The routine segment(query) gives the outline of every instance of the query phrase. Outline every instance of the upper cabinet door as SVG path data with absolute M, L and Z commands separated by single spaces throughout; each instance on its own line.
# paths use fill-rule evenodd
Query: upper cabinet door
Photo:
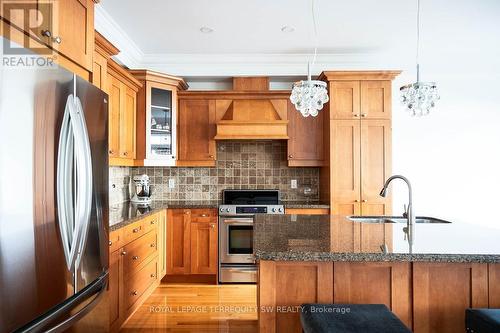
M 330 119 L 360 119 L 360 81 L 333 81 L 329 83 L 330 93 Z
M 135 137 L 136 107 L 136 91 L 122 84 L 123 96 L 123 106 L 121 114 L 120 129 L 120 157 L 130 159 L 135 159 L 135 153 L 136 141 Z
M 391 81 L 361 81 L 361 117 L 368 119 L 391 119 Z
M 362 192 L 361 196 L 362 202 L 362 215 L 391 215 L 391 195 L 384 198 L 379 195 L 385 181 L 391 174 L 391 120 L 368 120 L 361 122 L 361 175 L 362 185 L 361 183 Z
M 323 132 L 325 110 L 321 110 L 317 117 L 304 117 L 296 109 L 292 103 L 288 101 L 288 134 L 289 138 L 288 143 L 288 166 L 320 166 L 324 165 L 324 137 Z
M 120 115 L 121 103 L 123 91 L 121 88 L 121 83 L 118 79 L 109 74 L 108 79 L 109 104 L 108 121 L 109 127 L 108 136 L 108 140 L 109 157 L 119 157 L 120 143 Z
M 331 121 L 332 142 L 330 163 L 332 171 L 332 188 L 331 193 L 334 204 L 331 210 L 333 214 L 360 215 L 360 193 L 361 189 L 360 180 L 360 160 L 361 156 L 360 151 L 360 121 L 354 120 L 339 120 L 337 121 Z
M 215 166 L 216 146 L 214 138 L 216 122 L 215 100 L 191 99 L 181 99 L 179 107 L 179 120 L 178 124 L 179 128 L 179 158 L 176 165 L 187 166 Z
M 94 50 L 94 4 L 92 0 L 53 0 L 54 7 L 53 10 L 55 14 L 54 16 L 52 37 L 52 47 L 86 69 L 92 72 L 92 58 Z

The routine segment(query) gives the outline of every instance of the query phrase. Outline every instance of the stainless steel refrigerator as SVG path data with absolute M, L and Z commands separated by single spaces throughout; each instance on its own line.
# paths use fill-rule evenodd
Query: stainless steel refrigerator
M 48 68 L 33 66 L 0 66 L 0 332 L 106 332 L 108 324 L 108 313 L 104 295 L 107 287 L 108 265 L 108 96 L 96 87 L 65 69 L 55 66 Z

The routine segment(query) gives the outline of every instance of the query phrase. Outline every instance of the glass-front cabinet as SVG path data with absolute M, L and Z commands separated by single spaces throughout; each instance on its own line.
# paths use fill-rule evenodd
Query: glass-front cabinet
M 175 159 L 176 147 L 175 148 L 176 140 L 176 133 L 175 129 L 176 121 L 172 99 L 173 94 L 172 90 L 163 89 L 155 87 L 151 87 L 150 92 L 149 115 L 149 119 L 147 131 L 148 134 L 146 138 L 147 156 L 148 159 Z
M 176 165 L 177 153 L 177 91 L 187 89 L 186 83 L 180 78 L 156 72 L 144 70 L 131 70 L 132 74 L 143 84 L 138 96 L 137 139 L 137 156 L 135 165 L 154 166 L 172 166 Z

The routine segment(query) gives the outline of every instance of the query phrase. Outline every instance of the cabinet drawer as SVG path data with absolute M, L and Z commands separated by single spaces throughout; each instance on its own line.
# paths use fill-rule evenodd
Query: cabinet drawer
M 133 270 L 150 257 L 157 252 L 157 233 L 153 231 L 148 233 L 142 237 L 132 242 L 125 246 L 122 253 L 123 265 L 123 272 L 125 276 L 128 274 L 132 273 Z
M 122 234 L 123 244 L 127 244 L 137 239 L 146 233 L 142 220 L 139 221 L 124 227 L 123 230 Z
M 156 229 L 158 229 L 157 228 L 159 224 L 159 216 L 161 216 L 157 213 L 148 216 L 143 219 L 143 226 L 146 234 L 147 233 L 151 230 Z
M 217 217 L 217 211 L 214 209 L 191 209 L 191 222 L 199 223 L 200 222 L 206 222 L 208 223 L 216 221 Z
M 152 284 L 157 280 L 158 268 L 157 262 L 157 258 L 156 257 L 140 270 L 134 274 L 129 277 L 125 282 L 124 293 L 124 298 L 125 310 L 128 311 L 137 301 Z
M 119 249 L 121 247 L 122 243 L 122 231 L 120 228 L 119 230 L 113 231 L 109 233 L 109 251 L 110 253 L 115 251 Z

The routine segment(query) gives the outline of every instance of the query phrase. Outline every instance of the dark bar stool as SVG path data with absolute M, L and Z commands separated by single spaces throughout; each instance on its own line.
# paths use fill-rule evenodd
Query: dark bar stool
M 476 333 L 496 333 L 500 332 L 500 309 L 466 309 L 466 328 L 467 332 Z
M 412 333 L 384 304 L 304 304 L 300 316 L 303 332 L 308 333 L 387 333 Z

